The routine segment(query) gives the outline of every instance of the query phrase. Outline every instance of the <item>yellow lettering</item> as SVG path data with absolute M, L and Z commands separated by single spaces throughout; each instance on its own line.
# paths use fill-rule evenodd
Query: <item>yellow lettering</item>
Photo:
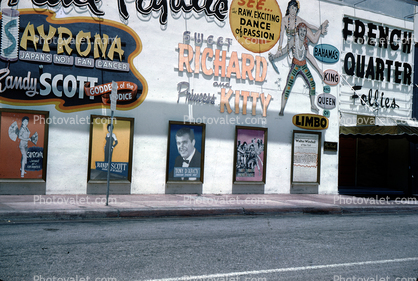
M 103 38 L 101 38 L 99 34 L 95 34 L 94 47 L 94 57 L 95 59 L 100 57 L 99 50 L 101 51 L 103 59 L 104 58 L 106 58 L 106 51 L 109 40 L 109 36 L 105 34 L 103 34 Z
M 34 46 L 35 50 L 37 49 L 37 44 L 39 40 L 40 39 L 35 36 L 35 32 L 34 25 L 29 22 L 28 23 L 24 31 L 21 39 L 20 46 L 21 47 L 26 50 L 27 50 L 27 41 L 32 41 Z
M 49 41 L 52 39 L 56 32 L 56 28 L 50 25 L 49 28 L 48 35 L 45 34 L 44 29 L 44 25 L 40 25 L 42 26 L 38 26 L 37 30 L 41 38 L 44 40 L 43 45 L 42 51 L 45 52 L 50 52 Z
M 81 31 L 77 34 L 76 39 L 76 49 L 79 55 L 84 57 L 88 56 L 91 50 L 91 44 L 90 38 L 91 40 L 91 33 L 89 32 L 85 32 Z M 87 45 L 86 50 L 82 51 L 81 50 L 81 43 L 85 38 L 87 42 L 86 43 Z
M 114 54 L 115 52 L 119 54 L 119 58 L 121 62 L 124 52 L 121 47 L 121 40 L 117 35 L 116 37 L 113 41 L 108 53 L 107 57 L 113 61 Z
M 60 54 L 64 52 L 64 48 L 68 55 L 70 55 L 72 51 L 72 50 L 69 45 L 71 41 L 72 37 L 72 35 L 71 31 L 67 28 L 63 27 L 59 27 L 58 30 L 58 35 L 59 33 L 58 39 L 57 50 L 57 54 Z M 63 38 L 63 34 L 68 35 L 68 38 L 66 39 Z

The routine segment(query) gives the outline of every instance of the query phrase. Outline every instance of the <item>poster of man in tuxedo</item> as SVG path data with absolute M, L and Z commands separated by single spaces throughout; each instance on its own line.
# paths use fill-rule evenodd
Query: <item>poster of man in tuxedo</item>
M 167 182 L 194 182 L 203 183 L 204 144 L 205 124 L 193 124 L 173 121 L 169 121 L 168 149 L 167 156 L 167 171 L 166 176 Z

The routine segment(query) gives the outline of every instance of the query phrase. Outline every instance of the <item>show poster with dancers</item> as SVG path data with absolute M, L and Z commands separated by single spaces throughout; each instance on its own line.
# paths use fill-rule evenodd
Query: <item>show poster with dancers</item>
M 234 173 L 234 183 L 265 183 L 267 148 L 267 128 L 260 128 L 237 126 L 236 129 Z
M 109 164 L 110 160 L 110 180 L 130 181 L 131 178 L 133 131 L 134 118 L 113 117 L 113 127 L 109 116 L 105 116 L 93 115 L 91 118 L 90 145 L 89 162 L 88 181 L 106 181 Z
M 29 111 L 22 111 L 7 109 L 0 109 L 0 179 L 11 180 L 21 179 L 25 180 L 29 179 L 36 180 L 46 180 L 46 160 L 47 128 L 48 124 L 44 121 L 49 117 L 49 112 Z

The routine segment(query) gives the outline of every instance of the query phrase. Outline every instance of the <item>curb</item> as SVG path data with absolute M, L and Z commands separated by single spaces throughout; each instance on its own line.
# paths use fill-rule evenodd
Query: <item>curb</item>
M 102 219 L 144 218 L 181 217 L 198 217 L 221 216 L 239 216 L 272 215 L 302 215 L 306 214 L 315 215 L 334 215 L 357 214 L 418 214 L 418 207 L 375 207 L 371 206 L 353 207 L 342 207 L 338 206 L 332 207 L 286 207 L 277 208 L 255 207 L 247 208 L 243 207 L 225 208 L 170 208 L 142 209 L 121 209 L 99 210 L 66 210 L 38 211 L 0 211 L 0 221 L 6 222 L 17 221 L 42 220 L 79 220 Z

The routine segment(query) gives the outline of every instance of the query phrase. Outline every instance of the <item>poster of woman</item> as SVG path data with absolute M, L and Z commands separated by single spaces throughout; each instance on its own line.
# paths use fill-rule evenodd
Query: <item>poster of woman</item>
M 132 118 L 114 117 L 112 126 L 110 117 L 106 116 L 98 116 L 96 115 L 91 117 L 90 145 L 89 162 L 88 180 L 101 181 L 106 181 L 109 164 L 110 159 L 110 180 L 115 180 L 130 181 L 131 179 L 133 129 L 134 119 Z
M 236 128 L 234 173 L 234 183 L 265 183 L 267 144 L 267 128 L 260 128 L 237 126 Z
M 46 179 L 46 160 L 47 128 L 48 112 L 17 110 L 1 109 L 0 114 L 0 179 Z

